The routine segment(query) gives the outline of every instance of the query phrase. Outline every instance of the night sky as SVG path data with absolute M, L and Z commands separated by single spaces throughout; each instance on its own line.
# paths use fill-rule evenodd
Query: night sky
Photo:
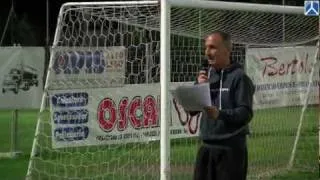
M 46 0 L 34 0 L 30 1 L 24 0 L 2 0 L 0 8 L 1 8 L 0 15 L 0 33 L 1 37 L 4 31 L 6 22 L 8 18 L 9 12 L 12 3 L 13 1 L 14 7 L 14 13 L 8 26 L 2 46 L 11 45 L 14 43 L 18 43 L 24 46 L 42 46 L 46 45 Z M 81 1 L 86 1 L 84 0 L 49 0 L 49 38 L 49 43 L 51 45 L 55 29 L 56 22 L 59 10 L 61 6 L 64 2 Z M 282 4 L 282 0 L 238 0 L 238 2 L 256 2 L 265 3 Z M 302 6 L 304 1 L 302 0 L 286 0 L 286 4 L 293 4 Z M 234 0 L 224 0 L 227 1 L 236 1 Z
M 2 46 L 9 45 L 16 43 L 27 46 L 42 46 L 46 45 L 46 21 L 47 17 L 46 8 L 47 7 L 46 0 L 31 0 L 33 1 L 22 0 L 2 0 L 1 4 L 0 19 L 0 32 L 2 36 L 2 34 L 5 28 L 4 28 L 9 15 L 9 12 L 12 2 L 13 1 L 14 7 L 15 16 L 11 16 L 11 23 L 9 23 L 6 33 L 5 39 Z M 49 40 L 50 40 L 49 44 L 51 43 L 54 35 L 58 13 L 62 4 L 66 2 L 80 2 L 85 0 L 49 0 Z

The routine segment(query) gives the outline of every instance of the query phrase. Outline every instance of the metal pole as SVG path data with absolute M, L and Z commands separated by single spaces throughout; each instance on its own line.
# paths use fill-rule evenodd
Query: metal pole
M 160 87 L 161 94 L 160 99 L 161 113 L 160 117 L 161 119 L 160 132 L 161 136 L 160 141 L 160 180 L 170 180 L 170 150 L 169 127 L 170 118 L 169 99 L 169 86 L 171 69 L 170 66 L 170 9 L 170 5 L 167 0 L 161 0 L 161 9 L 160 32 Z
M 149 47 L 149 43 L 146 43 L 145 50 L 145 56 L 146 54 L 145 59 L 146 60 L 145 67 L 145 83 L 149 84 L 149 73 L 150 63 L 149 65 L 150 61 L 150 56 Z
M 0 41 L 0 45 L 1 47 L 4 40 L 8 27 L 9 23 L 10 22 L 13 11 L 13 4 L 12 2 L 11 8 L 10 8 L 6 23 L 4 29 L 4 30 L 1 37 Z
M 282 41 L 284 44 L 285 40 L 285 14 L 283 14 L 282 17 Z M 282 5 L 285 6 L 285 0 L 282 0 Z
M 18 138 L 17 133 L 18 125 L 17 121 L 18 117 L 18 111 L 16 108 L 15 111 L 14 109 L 12 113 L 11 130 L 11 151 L 12 157 L 14 157 L 18 154 L 16 154 L 17 150 L 17 136 Z
M 48 47 L 50 38 L 49 35 L 49 0 L 46 0 L 46 44 Z
M 318 166 L 320 169 L 320 81 L 318 81 L 318 105 L 319 103 L 318 108 Z M 320 55 L 320 46 L 317 46 L 318 56 L 315 58 L 317 58 L 317 62 L 316 63 L 318 66 L 319 71 L 318 72 L 318 76 L 320 80 L 320 57 L 319 53 Z M 318 16 L 318 43 L 320 40 L 320 16 Z
M 50 58 L 50 44 L 49 46 L 50 39 L 49 22 L 50 18 L 49 13 L 49 0 L 46 0 L 46 30 L 45 47 L 45 61 L 44 68 L 45 66 L 44 70 L 43 83 L 43 88 L 44 88 L 46 76 L 45 75 L 47 74 L 47 70 Z

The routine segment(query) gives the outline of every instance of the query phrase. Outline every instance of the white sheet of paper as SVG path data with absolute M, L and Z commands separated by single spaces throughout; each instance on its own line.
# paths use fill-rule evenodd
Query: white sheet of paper
M 183 108 L 187 111 L 201 111 L 205 108 L 203 107 L 211 106 L 211 102 L 210 93 L 209 83 L 201 83 L 203 84 L 191 85 L 186 85 L 178 86 L 175 90 L 171 90 L 172 95 Z

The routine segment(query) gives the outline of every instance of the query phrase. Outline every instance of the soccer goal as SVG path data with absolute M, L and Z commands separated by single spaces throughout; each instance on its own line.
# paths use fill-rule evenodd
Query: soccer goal
M 165 0 L 160 2 L 156 1 L 76 2 L 64 4 L 60 9 L 42 102 L 26 179 L 39 179 L 43 180 L 58 179 L 115 179 L 119 180 L 136 179 L 191 179 L 196 155 L 200 143 L 198 139 L 200 115 L 195 117 L 188 116 L 178 103 L 168 94 L 170 89 L 180 84 L 193 83 L 204 58 L 204 37 L 213 30 L 222 30 L 231 34 L 234 43 L 232 57 L 233 61 L 240 62 L 256 85 L 254 101 L 255 115 L 250 125 L 251 133 L 248 139 L 249 149 L 249 179 L 256 179 L 285 173 L 289 170 L 304 171 L 317 171 L 317 128 L 319 105 L 319 66 L 318 55 L 319 25 L 318 17 L 304 15 L 304 8 L 300 7 L 194 0 Z

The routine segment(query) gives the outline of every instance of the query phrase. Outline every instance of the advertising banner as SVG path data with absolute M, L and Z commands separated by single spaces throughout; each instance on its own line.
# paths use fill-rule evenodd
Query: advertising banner
M 151 85 L 126 85 L 125 87 L 111 88 L 91 89 L 87 91 L 83 89 L 75 90 L 57 90 L 49 92 L 50 96 L 52 127 L 53 148 L 98 145 L 137 142 L 143 142 L 160 139 L 160 84 L 153 84 Z M 170 124 L 170 138 L 177 138 L 197 136 L 201 115 L 190 117 L 171 96 L 170 110 L 171 108 L 171 114 L 168 120 Z
M 41 47 L 0 47 L 0 56 L 1 60 L 0 73 L 0 87 L 1 91 L 0 96 L 0 109 L 21 109 L 25 108 L 29 109 L 36 108 L 36 109 L 40 108 L 41 100 L 43 92 L 43 79 L 45 59 L 45 49 Z
M 271 48 L 248 48 L 246 56 L 246 71 L 256 86 L 256 90 L 254 98 L 254 105 L 255 109 L 278 107 L 301 105 L 305 104 L 310 75 L 312 69 L 316 51 L 316 47 L 310 46 L 304 46 L 302 47 L 293 47 Z M 314 104 L 319 103 L 319 89 L 318 85 L 319 81 L 319 68 L 314 68 L 314 74 L 310 85 L 309 104 Z

